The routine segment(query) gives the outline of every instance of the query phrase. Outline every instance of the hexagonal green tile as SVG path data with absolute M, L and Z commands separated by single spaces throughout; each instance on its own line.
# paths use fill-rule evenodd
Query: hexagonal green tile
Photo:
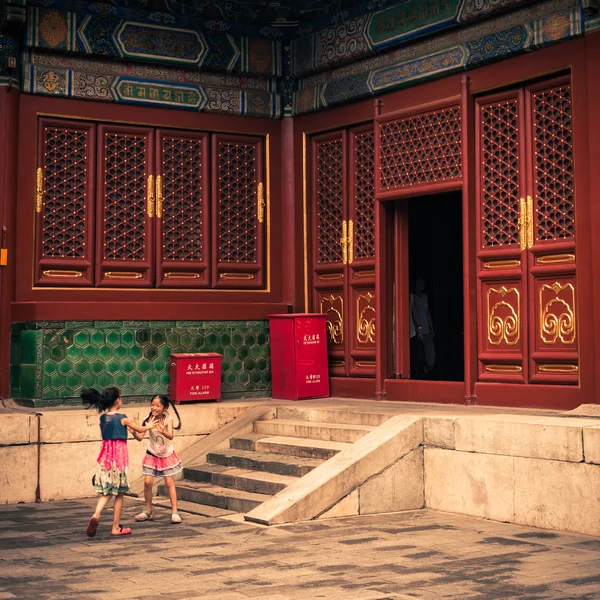
M 75 334 L 73 339 L 75 344 L 80 347 L 84 347 L 88 345 L 90 341 L 90 337 L 88 332 L 86 331 L 80 331 Z
M 97 357 L 97 348 L 96 348 L 92 346 L 88 346 L 83 349 L 83 356 L 85 359 L 89 361 Z
M 105 337 L 103 332 L 96 330 L 92 330 L 92 332 L 90 336 L 90 342 L 91 344 L 96 346 L 105 345 Z
M 152 344 L 148 344 L 144 347 L 143 352 L 143 354 L 145 358 L 151 360 L 155 359 L 158 355 L 158 349 Z
M 135 365 L 133 361 L 129 359 L 125 359 L 122 363 L 121 367 L 123 372 L 127 373 L 131 373 L 135 369 Z
M 133 346 L 128 349 L 128 355 L 130 359 L 134 360 L 138 360 L 142 356 L 143 348 L 140 346 Z
M 120 365 L 118 361 L 113 359 L 110 359 L 106 364 L 106 371 L 111 374 L 115 374 L 119 371 Z
M 151 339 L 152 343 L 156 346 L 159 346 L 164 343 L 166 337 L 165 332 L 159 331 L 154 331 L 151 335 Z
M 120 343 L 120 334 L 115 331 L 109 331 L 106 335 L 106 341 L 107 345 L 113 347 Z
M 118 345 L 120 346 L 116 346 L 113 350 L 113 356 L 117 359 L 123 359 L 126 355 L 127 357 L 127 349 L 122 345 Z
M 137 364 L 137 369 L 141 374 L 145 373 L 151 369 L 151 362 L 145 359 L 140 359 Z
M 99 358 L 106 361 L 107 360 L 111 357 L 113 356 L 113 349 L 105 345 L 98 347 L 98 358 Z

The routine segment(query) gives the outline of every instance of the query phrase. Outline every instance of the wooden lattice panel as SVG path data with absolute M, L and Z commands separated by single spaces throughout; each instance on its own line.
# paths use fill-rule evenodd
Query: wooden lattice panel
M 205 242 L 203 233 L 204 209 L 204 182 L 202 178 L 203 164 L 205 160 L 203 141 L 198 139 L 171 137 L 163 139 L 162 151 L 163 161 L 163 201 L 162 212 L 163 234 L 163 256 L 165 260 L 188 261 L 202 260 Z
M 80 129 L 69 127 L 44 127 L 43 154 L 43 178 L 41 182 L 43 188 L 41 258 L 61 258 L 82 259 L 86 257 L 87 197 L 88 180 L 87 182 L 89 129 Z
M 519 129 L 518 104 L 516 98 L 482 106 L 480 116 L 481 140 L 480 162 L 481 166 L 481 189 L 482 247 L 494 247 L 519 243 Z
M 316 167 L 317 187 L 316 192 L 318 243 L 318 262 L 322 264 L 342 262 L 342 251 L 340 240 L 342 231 L 344 192 L 344 170 L 343 166 L 344 154 L 343 139 L 335 139 L 334 140 L 319 142 L 316 148 Z
M 374 132 L 364 132 L 356 135 L 354 148 L 355 158 L 354 188 L 355 220 L 355 258 L 360 259 L 373 258 L 375 253 L 374 194 Z
M 257 198 L 258 183 L 257 178 L 257 144 L 222 141 L 218 143 L 218 169 L 219 219 L 219 253 L 218 260 L 222 263 L 256 263 L 258 247 Z
M 145 179 L 148 156 L 147 140 L 146 136 L 117 132 L 106 132 L 104 140 L 105 145 L 104 206 L 104 258 L 120 260 L 143 260 L 145 256 L 146 224 L 145 220 L 146 204 L 146 183 Z
M 437 183 L 460 178 L 462 162 L 461 151 L 461 116 L 459 107 L 449 107 L 431 112 L 408 116 L 391 121 L 382 123 L 380 129 L 380 171 L 379 175 L 380 189 L 386 191 L 405 188 L 410 186 Z
M 532 93 L 532 107 L 534 127 L 535 179 L 535 195 L 537 211 L 537 218 L 535 230 L 535 239 L 543 241 L 571 238 L 575 235 L 573 167 L 573 141 L 570 85 L 565 85 L 551 89 Z

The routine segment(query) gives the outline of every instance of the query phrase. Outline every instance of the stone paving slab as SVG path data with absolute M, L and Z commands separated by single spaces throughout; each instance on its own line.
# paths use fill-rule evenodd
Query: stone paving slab
M 110 537 L 110 511 L 104 514 L 97 537 L 87 538 L 84 531 L 95 500 L 84 500 L 0 506 L 0 600 L 112 600 L 132 598 L 138 600 L 434 600 L 505 600 L 509 599 L 596 600 L 600 598 L 600 538 L 530 528 L 426 510 L 324 520 L 267 528 L 225 517 L 217 518 L 185 513 L 182 525 L 171 525 L 169 510 L 157 507 L 155 522 L 134 523 L 140 505 L 127 498 L 123 522 L 134 527 L 133 535 L 120 538 Z

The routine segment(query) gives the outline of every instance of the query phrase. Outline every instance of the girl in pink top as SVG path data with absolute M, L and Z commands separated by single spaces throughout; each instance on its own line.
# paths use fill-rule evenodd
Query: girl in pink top
M 177 495 L 173 476 L 182 471 L 182 464 L 173 447 L 174 430 L 179 430 L 181 426 L 181 420 L 176 408 L 166 395 L 161 394 L 153 397 L 150 408 L 150 413 L 143 423 L 154 422 L 155 428 L 150 430 L 148 448 L 142 464 L 144 477 L 144 495 L 146 506 L 144 510 L 134 518 L 138 521 L 153 520 L 152 507 L 152 494 L 154 479 L 158 477 L 163 477 L 169 494 L 172 511 L 171 522 L 175 524 L 181 523 L 182 519 L 177 512 Z M 169 406 L 172 406 L 174 412 L 178 419 L 178 425 L 174 427 L 172 418 L 168 411 Z M 132 432 L 136 439 L 140 441 L 145 438 L 145 433 Z

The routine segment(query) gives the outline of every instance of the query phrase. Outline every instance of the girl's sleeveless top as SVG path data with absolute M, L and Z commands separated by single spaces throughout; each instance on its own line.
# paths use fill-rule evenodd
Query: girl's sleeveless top
M 174 451 L 172 440 L 170 440 L 164 436 L 156 429 L 151 429 L 149 432 L 149 437 L 148 452 L 156 457 L 163 458 L 170 456 Z M 172 419 L 171 415 L 167 415 L 164 421 L 165 427 Z
M 127 440 L 128 434 L 127 428 L 120 423 L 122 419 L 126 418 L 126 414 L 116 413 L 103 413 L 100 418 L 100 424 L 102 439 L 105 440 Z

